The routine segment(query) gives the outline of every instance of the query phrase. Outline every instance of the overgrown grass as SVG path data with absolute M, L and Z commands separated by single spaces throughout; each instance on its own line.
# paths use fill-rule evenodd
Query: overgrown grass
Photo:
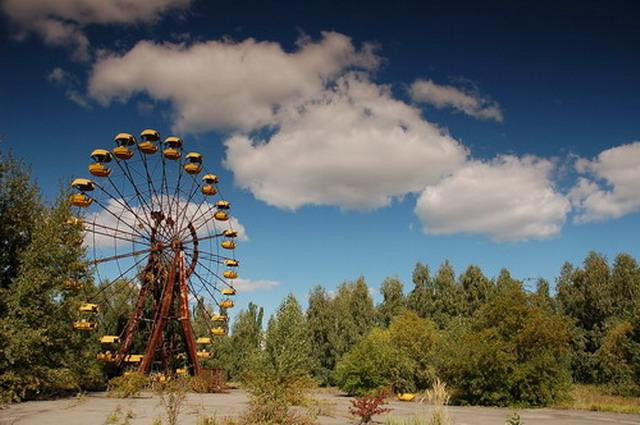
M 611 395 L 607 394 L 603 389 L 593 385 L 575 385 L 570 394 L 570 399 L 554 406 L 556 408 L 611 412 L 628 413 L 640 413 L 640 398 Z

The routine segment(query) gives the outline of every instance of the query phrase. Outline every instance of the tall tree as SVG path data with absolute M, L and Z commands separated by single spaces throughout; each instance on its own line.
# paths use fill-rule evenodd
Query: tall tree
M 308 308 L 306 314 L 307 323 L 310 337 L 313 348 L 312 354 L 314 359 L 313 369 L 312 371 L 315 378 L 323 384 L 327 384 L 331 383 L 331 378 L 335 365 L 336 361 L 331 343 L 331 334 L 335 328 L 336 317 L 331 299 L 324 288 L 318 284 L 310 291 L 308 302 Z
M 394 317 L 400 313 L 405 308 L 407 303 L 402 282 L 397 277 L 387 277 L 381 285 L 380 290 L 384 300 L 377 306 L 378 314 L 378 319 L 380 324 L 385 327 L 389 326 Z
M 332 303 L 335 312 L 336 318 L 333 331 L 330 335 L 330 339 L 334 358 L 338 361 L 350 348 L 375 325 L 375 308 L 367 285 L 363 277 L 359 277 L 355 282 L 345 282 L 338 288 L 337 293 Z
M 30 243 L 21 253 L 18 275 L 7 294 L 7 314 L 0 327 L 0 339 L 5 343 L 0 355 L 0 392 L 8 399 L 20 399 L 50 396 L 63 391 L 76 390 L 81 386 L 90 387 L 100 381 L 101 374 L 94 357 L 98 348 L 94 335 L 83 335 L 73 331 L 72 323 L 77 317 L 79 307 L 83 299 L 82 291 L 68 288 L 67 281 L 72 280 L 81 283 L 84 288 L 92 288 L 92 283 L 84 258 L 82 225 L 68 224 L 71 215 L 65 194 L 62 194 L 53 208 L 45 212 L 38 222 L 38 231 L 33 233 Z
M 627 254 L 620 254 L 615 258 L 611 275 L 611 294 L 613 298 L 612 304 L 613 308 L 612 314 L 617 318 L 631 318 L 640 306 L 640 269 L 635 259 Z
M 466 308 L 465 308 L 467 315 L 473 315 L 489 298 L 493 290 L 493 286 L 490 280 L 484 275 L 479 267 L 471 264 L 459 278 L 460 283 L 463 289 L 464 299 Z
M 409 294 L 407 299 L 408 307 L 422 318 L 426 318 L 429 313 L 429 288 L 431 285 L 431 281 L 428 267 L 420 262 L 419 261 L 416 265 L 412 274 L 412 280 L 415 286 Z
M 17 275 L 22 251 L 29 245 L 34 231 L 38 222 L 42 220 L 44 209 L 40 196 L 38 187 L 31 180 L 30 171 L 23 162 L 0 152 L 0 223 L 3 223 L 0 227 L 0 318 L 4 315 L 4 301 L 6 297 L 2 291 L 7 289 Z
M 309 377 L 313 363 L 311 342 L 305 318 L 300 305 L 293 295 L 289 294 L 269 321 L 265 339 L 265 351 L 267 363 L 273 370 L 274 375 L 289 382 Z
M 226 368 L 229 375 L 233 378 L 239 377 L 251 363 L 253 359 L 261 349 L 263 338 L 263 329 L 262 331 L 264 311 L 262 307 L 250 302 L 247 309 L 238 313 L 233 323 L 230 340 L 230 349 L 232 354 L 229 359 L 229 364 Z
M 428 314 L 429 318 L 441 327 L 445 327 L 452 319 L 460 315 L 464 312 L 464 295 L 461 288 L 456 282 L 454 269 L 448 261 L 445 261 L 438 270 L 432 282 L 432 289 L 430 292 Z

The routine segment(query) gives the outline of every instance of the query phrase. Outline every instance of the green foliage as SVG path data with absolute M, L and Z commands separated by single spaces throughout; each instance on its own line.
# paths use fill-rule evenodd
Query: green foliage
M 640 314 L 636 314 L 630 321 L 623 321 L 611 326 L 604 338 L 601 346 L 595 355 L 600 367 L 598 381 L 606 385 L 610 393 L 618 395 L 640 395 Z
M 438 357 L 440 376 L 455 388 L 455 401 L 466 404 L 507 405 L 515 404 L 534 405 L 543 405 L 551 403 L 565 395 L 569 385 L 568 364 L 569 353 L 567 349 L 569 334 L 565 318 L 548 312 L 536 305 L 531 295 L 526 294 L 522 288 L 510 281 L 506 275 L 499 290 L 479 311 L 470 323 L 451 327 L 442 338 Z
M 384 280 L 380 288 L 380 292 L 383 297 L 382 303 L 378 305 L 378 322 L 384 327 L 389 326 L 394 317 L 402 311 L 406 307 L 407 301 L 403 291 L 403 284 L 398 278 L 390 277 Z
M 332 382 L 332 376 L 336 361 L 331 336 L 335 331 L 334 327 L 336 319 L 332 301 L 324 288 L 318 285 L 311 290 L 308 300 L 308 307 L 306 314 L 307 325 L 311 344 L 313 348 L 312 353 L 313 361 L 312 370 L 312 374 L 317 381 L 326 386 Z
M 3 345 L 0 355 L 0 391 L 2 398 L 14 400 L 47 397 L 81 388 L 94 388 L 101 383 L 101 374 L 94 357 L 97 350 L 97 341 L 92 336 L 76 333 L 71 326 L 84 296 L 67 288 L 64 283 L 70 279 L 81 282 L 87 287 L 92 284 L 83 260 L 84 250 L 82 246 L 83 236 L 81 226 L 66 224 L 71 215 L 65 194 L 61 194 L 56 204 L 43 212 L 38 224 L 38 231 L 34 233 L 28 246 L 21 252 L 19 273 L 6 295 L 6 316 L 0 319 L 0 339 Z
M 143 390 L 147 388 L 150 384 L 149 378 L 145 375 L 137 372 L 133 372 L 113 378 L 108 383 L 107 388 L 109 397 L 118 398 L 126 398 L 138 396 Z
M 215 358 L 224 359 L 224 363 L 218 365 L 226 370 L 231 379 L 235 379 L 239 378 L 246 372 L 246 368 L 251 365 L 258 353 L 263 339 L 262 330 L 262 325 L 264 313 L 262 308 L 250 302 L 246 311 L 240 311 L 235 318 L 232 328 L 231 337 L 221 339 L 216 345 L 216 351 L 213 357 Z

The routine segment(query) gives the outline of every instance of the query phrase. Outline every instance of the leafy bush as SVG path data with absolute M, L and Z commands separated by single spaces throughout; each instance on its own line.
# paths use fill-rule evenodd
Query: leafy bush
M 506 287 L 481 308 L 469 324 L 458 324 L 450 328 L 441 340 L 438 356 L 440 375 L 455 388 L 454 397 L 456 401 L 465 404 L 502 405 L 520 404 L 529 405 L 542 405 L 549 404 L 565 396 L 570 384 L 568 364 L 569 331 L 564 317 L 551 313 L 536 305 L 530 296 L 519 287 Z
M 120 398 L 126 398 L 138 396 L 149 384 L 149 378 L 143 374 L 136 372 L 131 373 L 113 378 L 108 383 L 107 388 L 109 397 Z
M 351 405 L 349 409 L 350 414 L 359 418 L 359 424 L 367 424 L 371 422 L 374 415 L 382 414 L 390 411 L 392 409 L 380 407 L 386 403 L 384 392 L 380 391 L 375 395 L 368 395 L 351 400 Z

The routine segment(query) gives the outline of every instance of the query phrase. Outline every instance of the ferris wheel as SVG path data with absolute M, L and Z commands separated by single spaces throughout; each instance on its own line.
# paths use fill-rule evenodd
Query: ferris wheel
M 141 132 L 139 140 L 129 133 L 119 133 L 114 137 L 115 146 L 112 150 L 96 149 L 89 155 L 93 161 L 87 169 L 94 178 L 76 178 L 71 185 L 74 190 L 69 202 L 80 211 L 72 224 L 82 226 L 85 232 L 85 245 L 98 283 L 89 290 L 75 281 L 68 281 L 68 287 L 86 293 L 86 301 L 79 307 L 78 320 L 72 325 L 80 332 L 101 332 L 100 341 L 102 349 L 97 358 L 122 370 L 136 370 L 144 374 L 156 372 L 199 375 L 201 368 L 200 360 L 210 357 L 213 338 L 226 334 L 228 318 L 227 311 L 233 307 L 234 285 L 239 264 L 234 254 L 238 232 L 230 215 L 230 203 L 220 196 L 217 175 L 205 172 L 202 154 L 195 152 L 183 153 L 183 139 L 172 136 L 161 141 L 158 131 L 148 129 Z M 193 323 L 193 314 L 203 315 L 209 324 L 205 335 L 195 335 Z M 124 317 L 125 321 L 106 323 L 106 317 Z

